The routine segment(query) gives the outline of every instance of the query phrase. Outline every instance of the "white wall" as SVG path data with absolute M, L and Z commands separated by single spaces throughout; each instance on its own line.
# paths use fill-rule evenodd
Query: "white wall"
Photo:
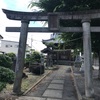
M 11 41 L 5 40 L 1 40 L 1 44 L 0 51 L 2 51 L 6 53 L 11 53 L 12 52 L 16 54 L 17 56 L 19 42 Z M 26 49 L 26 50 L 30 50 L 31 49 L 27 44 Z

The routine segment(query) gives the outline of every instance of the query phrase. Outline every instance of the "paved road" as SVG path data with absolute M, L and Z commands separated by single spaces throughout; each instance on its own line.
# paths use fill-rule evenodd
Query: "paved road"
M 58 70 L 53 71 L 53 73 L 46 77 L 36 88 L 31 90 L 31 91 L 26 94 L 26 96 L 21 97 L 20 96 L 18 100 L 77 100 L 76 94 L 74 86 L 72 76 L 71 78 L 70 66 L 64 66 L 60 65 Z

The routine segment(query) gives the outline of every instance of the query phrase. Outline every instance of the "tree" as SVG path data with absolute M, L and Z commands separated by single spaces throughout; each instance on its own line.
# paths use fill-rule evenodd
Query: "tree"
M 26 59 L 25 60 L 27 64 L 28 62 L 32 64 L 32 63 L 36 62 L 40 63 L 41 55 L 40 53 L 36 51 L 32 51 L 32 53 L 27 55 L 26 54 Z
M 13 60 L 16 56 L 13 52 L 12 52 L 11 53 L 7 53 L 5 54 Z
M 41 11 L 50 12 L 56 11 L 59 12 L 74 11 L 80 11 L 90 9 L 100 9 L 100 5 L 99 7 L 100 4 L 100 1 L 98 0 L 93 1 L 95 0 L 80 0 L 82 1 L 78 0 L 54 0 L 56 1 L 52 0 L 39 0 L 39 2 L 35 2 L 32 0 L 30 4 L 29 3 L 29 7 L 33 8 L 31 7 L 36 6 L 37 6 L 43 10 Z
M 41 8 L 43 10 L 41 11 L 48 12 L 59 12 L 74 11 L 90 10 L 96 9 L 100 9 L 100 0 L 55 0 L 57 1 L 51 0 L 39 0 L 39 2 L 35 2 L 31 1 L 30 6 L 29 4 L 30 7 L 37 6 Z M 64 41 L 65 41 L 66 45 L 70 45 L 70 47 L 74 47 L 81 48 L 82 46 L 82 41 L 81 41 L 83 36 L 82 35 L 81 33 L 63 33 L 61 37 Z M 100 50 L 99 46 L 100 44 L 100 40 L 99 42 L 100 35 L 99 35 L 96 33 L 92 33 L 92 48 L 93 52 L 96 52 L 99 56 L 99 73 L 98 78 L 100 78 Z M 81 26 L 81 23 L 77 22 L 70 20 L 72 21 L 68 20 L 70 21 L 61 21 L 61 25 L 64 26 Z M 96 19 L 98 20 L 93 20 L 91 21 L 91 25 L 96 26 L 98 26 L 99 25 L 100 27 L 100 20 Z M 72 41 L 73 40 L 75 40 L 75 41 L 76 42 Z M 78 39 L 76 40 L 74 39 Z

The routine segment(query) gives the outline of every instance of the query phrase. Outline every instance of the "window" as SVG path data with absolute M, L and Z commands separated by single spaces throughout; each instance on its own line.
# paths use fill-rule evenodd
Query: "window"
M 8 47 L 8 45 L 5 45 L 5 47 Z
M 4 46 L 7 48 L 12 47 L 12 45 L 8 44 Z

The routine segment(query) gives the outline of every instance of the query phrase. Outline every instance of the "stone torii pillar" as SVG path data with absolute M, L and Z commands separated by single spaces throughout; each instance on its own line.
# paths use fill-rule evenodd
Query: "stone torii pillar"
M 21 20 L 21 25 L 20 36 L 19 45 L 17 57 L 16 63 L 16 67 L 15 72 L 16 72 L 15 75 L 15 79 L 13 88 L 13 92 L 17 94 L 17 95 L 20 94 L 21 94 L 21 85 L 23 72 L 24 62 L 25 53 L 26 47 L 27 35 L 28 31 L 28 27 L 29 21 L 23 20 L 22 22 Z
M 88 19 L 84 19 L 82 20 L 83 34 L 83 40 L 84 54 L 84 60 L 85 74 L 85 96 L 88 97 L 92 97 L 94 93 L 93 87 L 92 76 L 92 65 L 91 50 L 91 41 L 90 26 L 90 20 Z

